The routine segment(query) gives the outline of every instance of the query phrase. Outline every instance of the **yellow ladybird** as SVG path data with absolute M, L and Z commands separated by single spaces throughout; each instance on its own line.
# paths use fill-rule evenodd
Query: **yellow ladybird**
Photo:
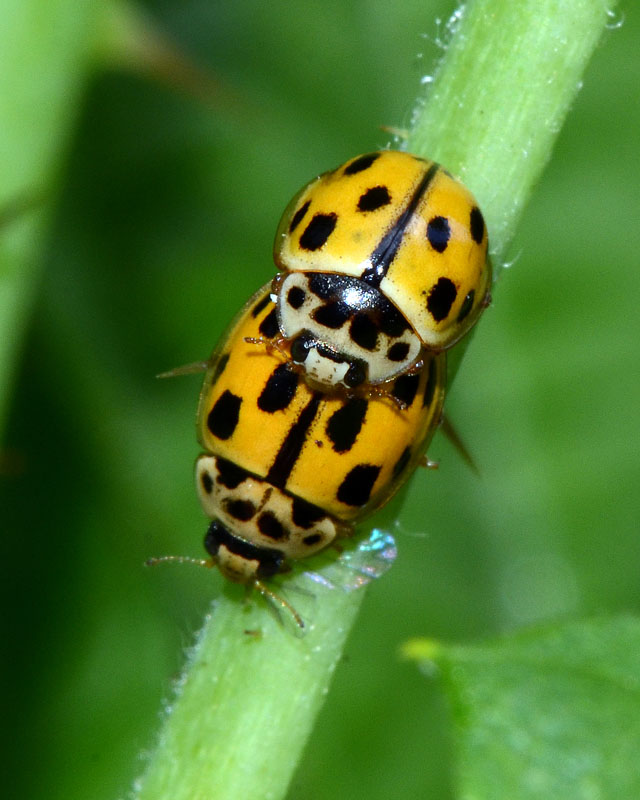
M 205 453 L 198 458 L 196 468 L 197 491 L 206 514 L 212 519 L 204 546 L 224 576 L 232 581 L 257 587 L 262 593 L 271 594 L 261 581 L 289 568 L 289 562 L 311 556 L 341 537 L 350 535 L 355 524 L 387 502 L 418 464 L 440 420 L 444 392 L 445 355 L 429 354 L 420 373 L 398 376 L 384 400 L 328 393 L 312 388 L 276 348 L 257 348 L 249 342 L 259 337 L 268 341 L 278 336 L 276 309 L 268 287 L 264 287 L 246 306 L 210 361 L 199 403 L 198 436 Z
M 274 246 L 274 258 L 279 271 L 271 288 L 277 300 L 277 318 L 281 341 L 287 341 L 293 363 L 303 366 L 311 383 L 327 388 L 377 385 L 420 368 L 424 348 L 435 353 L 451 347 L 471 328 L 490 301 L 491 268 L 488 256 L 488 238 L 483 216 L 470 192 L 439 165 L 404 152 L 380 151 L 358 157 L 312 181 L 293 198 L 280 223 Z

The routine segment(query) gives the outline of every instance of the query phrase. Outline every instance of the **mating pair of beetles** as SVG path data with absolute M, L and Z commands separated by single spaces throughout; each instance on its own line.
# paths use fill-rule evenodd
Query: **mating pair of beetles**
M 300 629 L 305 626 L 298 614 L 264 582 L 353 532 L 354 525 L 388 501 L 424 458 L 426 448 L 441 421 L 446 379 L 446 351 L 471 329 L 490 300 L 491 273 L 486 226 L 474 198 L 465 187 L 440 165 L 404 152 L 380 151 L 358 157 L 314 180 L 297 193 L 285 211 L 277 231 L 274 248 L 277 276 L 247 301 L 207 363 L 197 418 L 198 439 L 205 452 L 196 461 L 196 484 L 203 510 L 211 520 L 204 542 L 209 558 L 195 562 L 217 567 L 228 580 L 252 587 L 292 615 Z

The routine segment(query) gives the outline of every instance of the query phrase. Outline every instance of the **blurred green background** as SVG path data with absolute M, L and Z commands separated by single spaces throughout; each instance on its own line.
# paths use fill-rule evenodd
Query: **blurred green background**
M 64 157 L 56 164 L 57 179 L 37 295 L 18 369 L 2 456 L 3 570 L 8 730 L 12 753 L 6 779 L 9 798 L 121 798 L 144 765 L 140 755 L 153 744 L 163 701 L 221 578 L 189 568 L 144 570 L 146 556 L 171 553 L 200 556 L 205 524 L 193 491 L 194 417 L 200 378 L 155 381 L 155 373 L 207 356 L 232 314 L 272 274 L 271 243 L 280 214 L 293 193 L 314 175 L 389 141 L 380 125 L 407 126 L 420 81 L 439 56 L 437 16 L 445 20 L 454 8 L 450 2 L 309 2 L 146 2 L 153 23 L 209 80 L 167 68 L 182 89 L 108 63 L 91 70 L 71 121 Z M 500 281 L 448 398 L 448 412 L 478 463 L 481 475 L 475 476 L 440 434 L 429 452 L 441 469 L 415 476 L 395 526 L 399 555 L 395 568 L 369 591 L 362 614 L 291 789 L 290 798 L 449 797 L 450 731 L 437 685 L 397 658 L 398 645 L 414 634 L 461 642 L 547 620 L 640 609 L 640 369 L 640 223 L 638 4 L 625 3 L 596 53 L 550 164 L 526 213 Z

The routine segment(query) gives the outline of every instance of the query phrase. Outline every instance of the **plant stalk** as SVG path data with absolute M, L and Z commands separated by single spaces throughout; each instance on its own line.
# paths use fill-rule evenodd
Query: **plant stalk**
M 237 587 L 228 587 L 212 609 L 177 687 L 176 697 L 167 711 L 158 744 L 135 791 L 136 800 L 227 800 L 231 798 L 283 798 L 296 768 L 365 592 L 325 591 L 319 594 L 312 609 L 313 627 L 303 639 L 295 638 L 271 619 L 260 602 L 244 605 Z M 449 25 L 451 36 L 433 79 L 426 82 L 426 94 L 419 99 L 407 144 L 410 151 L 441 162 L 468 185 L 478 199 L 488 225 L 494 259 L 501 259 L 523 208 L 551 152 L 554 141 L 576 93 L 588 60 L 607 23 L 607 7 L 599 0 L 478 0 L 456 10 Z

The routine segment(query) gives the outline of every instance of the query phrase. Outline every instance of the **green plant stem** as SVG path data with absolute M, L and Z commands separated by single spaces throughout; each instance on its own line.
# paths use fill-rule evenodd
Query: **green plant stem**
M 452 27 L 460 26 L 449 44 L 434 81 L 423 102 L 419 101 L 408 143 L 408 150 L 429 156 L 445 165 L 474 191 L 487 222 L 492 253 L 500 258 L 510 241 L 521 213 L 552 151 L 553 144 L 581 83 L 583 72 L 602 33 L 615 2 L 606 4 L 597 0 L 478 0 L 468 4 Z
M 283 796 L 328 689 L 330 680 L 363 597 L 363 592 L 343 593 L 335 590 L 331 605 L 317 609 L 313 629 L 302 639 L 297 638 L 272 619 L 261 603 L 243 606 L 241 593 L 232 592 L 218 599 L 189 661 L 175 708 L 166 718 L 159 744 L 142 783 L 138 798 L 168 798 L 186 800 L 240 797 L 275 798 Z
M 285 793 L 363 597 L 363 592 L 323 592 L 313 611 L 314 626 L 303 640 L 294 638 L 271 619 L 259 602 L 245 607 L 233 586 L 214 605 L 178 687 L 177 698 L 165 718 L 157 747 L 137 788 L 137 800 L 219 800 L 238 797 L 281 798 Z M 494 256 L 500 258 L 511 236 L 523 206 L 551 152 L 553 142 L 579 85 L 580 77 L 608 19 L 602 0 L 479 0 L 466 6 L 424 101 L 420 102 L 408 144 L 411 151 L 439 160 L 467 183 L 479 199 L 488 223 Z

